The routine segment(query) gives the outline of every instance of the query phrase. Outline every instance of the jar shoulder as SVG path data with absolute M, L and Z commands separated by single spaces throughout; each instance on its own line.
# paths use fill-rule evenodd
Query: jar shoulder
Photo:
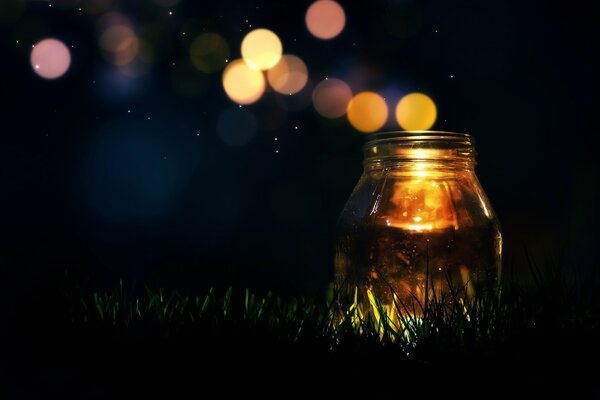
M 408 229 L 433 229 L 453 226 L 457 229 L 461 227 L 486 225 L 499 227 L 498 221 L 491 205 L 477 177 L 473 171 L 439 174 L 406 174 L 383 170 L 381 171 L 364 171 L 349 198 L 339 218 L 338 226 L 342 228 L 363 222 L 394 225 Z

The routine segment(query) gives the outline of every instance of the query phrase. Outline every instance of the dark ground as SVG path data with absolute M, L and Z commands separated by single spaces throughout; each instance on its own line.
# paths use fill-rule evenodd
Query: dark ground
M 282 333 L 286 329 L 269 329 L 260 325 L 248 326 L 235 316 L 228 319 L 213 317 L 217 324 L 189 324 L 165 338 L 157 321 L 149 318 L 128 328 L 100 321 L 93 309 L 86 313 L 73 304 L 72 299 L 89 301 L 91 296 L 85 290 L 70 299 L 71 289 L 59 288 L 24 305 L 9 326 L 8 351 L 4 352 L 3 391 L 8 390 L 8 398 L 86 398 L 141 399 L 161 397 L 202 397 L 208 393 L 276 395 L 368 395 L 381 394 L 398 396 L 413 395 L 428 398 L 434 396 L 536 398 L 560 396 L 571 399 L 592 399 L 600 397 L 600 389 L 595 362 L 600 355 L 598 310 L 593 308 L 583 313 L 575 306 L 572 318 L 538 315 L 536 324 L 504 336 L 493 336 L 470 345 L 425 342 L 413 357 L 408 360 L 398 347 L 352 338 L 331 350 L 326 339 L 308 334 L 294 342 Z M 80 319 L 87 315 L 87 323 Z

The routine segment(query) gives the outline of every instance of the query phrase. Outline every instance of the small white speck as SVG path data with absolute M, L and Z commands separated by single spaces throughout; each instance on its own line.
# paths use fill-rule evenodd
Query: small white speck
M 294 126 L 294 129 L 297 130 L 298 130 L 298 126 Z
M 225 63 L 228 63 L 229 61 L 229 59 L 225 59 Z
M 175 66 L 175 62 L 172 62 L 172 66 Z
M 239 108 L 243 108 L 242 107 L 241 103 L 240 105 L 238 105 Z
M 82 7 L 79 7 L 78 10 L 81 11 L 82 11 Z
M 49 7 L 52 7 L 52 4 L 50 2 Z
M 92 84 L 95 84 L 97 82 L 94 80 L 93 79 Z
M 279 150 L 275 150 L 275 153 L 278 154 L 279 152 Z
M 325 80 L 328 80 L 328 77 L 325 77 Z
M 438 33 L 438 30 L 436 28 L 435 33 Z
M 127 113 L 131 113 L 131 110 L 129 109 L 128 108 Z
M 198 137 L 201 135 L 198 133 L 195 135 Z
M 151 117 L 149 116 L 148 115 L 147 120 L 151 120 Z
M 279 139 L 276 137 L 273 139 L 276 141 Z
M 35 48 L 35 44 L 30 47 Z
M 17 39 L 16 41 L 17 45 L 19 42 Z
M 171 11 L 170 10 L 168 14 L 170 15 L 173 15 L 173 12 Z
M 39 69 L 40 67 L 37 63 L 35 66 L 35 69 Z
M 450 78 L 453 79 L 454 77 L 454 75 L 450 75 Z
M 182 32 L 182 35 L 185 36 L 186 34 L 186 32 Z
M 74 45 L 71 45 L 71 48 L 74 48 Z

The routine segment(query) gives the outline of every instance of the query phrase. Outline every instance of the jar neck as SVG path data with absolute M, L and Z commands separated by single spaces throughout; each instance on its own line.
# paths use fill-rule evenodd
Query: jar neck
M 455 171 L 473 170 L 475 166 L 475 151 L 473 139 L 470 135 L 458 133 L 431 131 L 400 131 L 381 133 L 371 135 L 363 147 L 365 170 L 375 170 L 386 169 L 397 173 L 418 176 L 426 176 Z

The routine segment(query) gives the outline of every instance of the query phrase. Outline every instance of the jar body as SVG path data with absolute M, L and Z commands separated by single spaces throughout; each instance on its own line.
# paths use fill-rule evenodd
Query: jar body
M 365 146 L 365 168 L 338 221 L 335 257 L 335 285 L 340 298 L 368 309 L 373 297 L 383 305 L 400 304 L 418 313 L 423 310 L 426 299 L 443 299 L 452 293 L 461 297 L 474 296 L 480 291 L 493 289 L 498 281 L 501 268 L 502 239 L 498 221 L 475 174 L 472 152 L 461 153 L 465 146 L 473 147 L 470 139 L 450 137 L 431 139 L 430 135 L 398 134 L 408 136 L 408 140 L 376 139 Z

